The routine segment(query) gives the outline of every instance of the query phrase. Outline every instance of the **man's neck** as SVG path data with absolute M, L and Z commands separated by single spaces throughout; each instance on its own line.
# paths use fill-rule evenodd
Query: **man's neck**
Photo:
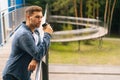
M 33 26 L 26 22 L 27 28 L 28 26 L 33 33 L 35 29 Z

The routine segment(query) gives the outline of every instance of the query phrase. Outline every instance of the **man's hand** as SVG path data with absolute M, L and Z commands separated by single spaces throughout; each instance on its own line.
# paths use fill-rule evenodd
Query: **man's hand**
M 34 71 L 36 69 L 38 62 L 36 60 L 32 59 L 28 66 L 28 71 Z
M 43 28 L 44 32 L 46 32 L 50 34 L 54 33 L 53 32 L 53 30 L 50 25 L 51 24 L 48 24 L 44 27 Z

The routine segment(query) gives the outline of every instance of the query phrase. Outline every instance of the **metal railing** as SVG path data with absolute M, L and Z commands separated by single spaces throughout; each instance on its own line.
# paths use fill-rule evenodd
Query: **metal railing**
M 45 55 L 46 54 L 43 58 L 41 62 L 40 60 L 40 64 L 39 62 L 36 72 L 35 80 L 49 80 L 48 67 L 48 57 L 49 59 L 48 55 L 49 57 L 48 51 L 49 49 L 47 47 L 46 51 Z M 42 20 L 42 23 L 41 24 L 45 23 L 47 18 L 47 6 L 46 4 L 46 8 L 44 16 Z M 43 29 L 39 29 L 41 34 L 45 33 L 41 30 Z M 41 35 L 41 38 L 43 38 L 43 35 Z M 42 28 L 41 26 L 40 28 Z
M 1 22 L 0 27 L 0 35 L 1 33 L 0 42 L 1 46 L 2 45 L 6 43 L 9 38 L 14 32 L 17 27 L 18 29 L 19 24 L 20 26 L 21 21 L 23 21 L 25 17 L 24 16 L 24 9 L 25 11 L 24 7 L 21 7 L 24 5 L 20 4 L 22 5 L 17 5 L 9 7 L 6 9 L 0 11 L 0 16 L 1 14 L 0 19 L 0 24 Z
M 97 19 L 85 18 L 79 18 L 67 16 L 63 16 L 53 15 L 48 18 L 49 20 L 49 22 L 54 23 L 64 24 L 79 25 L 79 27 L 83 27 L 85 28 L 80 28 L 74 29 L 75 26 L 70 26 L 72 30 L 68 30 L 56 31 L 53 33 L 51 42 L 66 42 L 75 41 L 86 40 L 100 38 L 106 35 L 108 31 L 107 28 L 108 26 L 103 22 Z M 77 23 L 76 21 L 77 19 Z

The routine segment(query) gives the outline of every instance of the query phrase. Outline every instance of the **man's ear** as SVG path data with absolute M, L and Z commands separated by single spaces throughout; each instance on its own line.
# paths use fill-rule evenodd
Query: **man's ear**
M 30 16 L 28 15 L 26 15 L 26 19 L 29 20 Z
M 31 16 L 30 15 L 26 15 L 26 18 L 30 20 Z
M 32 18 L 33 17 L 30 17 L 30 21 Z

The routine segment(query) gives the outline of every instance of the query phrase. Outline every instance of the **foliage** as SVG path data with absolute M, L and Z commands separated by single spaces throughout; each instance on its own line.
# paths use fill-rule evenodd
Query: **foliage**
M 93 4 L 92 6 L 93 0 L 87 0 L 86 3 L 87 11 L 86 15 L 88 15 L 88 18 L 93 18 L 92 12 L 93 6 L 92 8 Z
M 26 4 L 34 5 L 38 5 L 43 7 L 44 10 L 45 8 L 45 6 L 48 2 L 49 6 L 49 12 L 51 15 L 55 15 L 70 16 L 75 16 L 75 12 L 74 8 L 75 9 L 74 7 L 73 0 L 26 0 Z M 105 10 L 106 0 L 82 0 L 82 11 L 83 17 L 88 18 L 88 17 L 90 18 L 94 18 L 99 17 L 100 20 L 104 20 L 104 14 Z M 117 0 L 117 1 L 113 15 L 112 27 L 112 31 L 110 32 L 115 32 L 116 34 L 116 32 L 120 34 L 120 26 L 119 28 L 120 24 L 120 19 L 119 17 L 120 11 L 119 7 L 120 9 L 120 0 Z M 78 18 L 80 15 L 80 0 L 76 0 L 77 8 L 76 6 L 77 10 Z M 112 5 L 114 1 L 115 0 L 108 0 L 109 2 L 111 1 L 111 7 Z M 59 28 L 58 29 L 59 31 Z
M 26 5 L 37 5 L 42 7 L 43 9 L 44 10 L 47 3 L 47 0 L 25 0 Z
M 72 30 L 72 28 L 73 26 L 69 24 L 65 25 L 64 23 L 63 28 L 63 30 Z
M 113 15 L 113 19 L 111 29 L 111 33 L 114 34 L 119 35 L 120 33 L 120 0 L 117 0 L 117 1 Z
M 80 47 L 80 51 L 76 51 L 78 50 L 78 43 L 76 42 L 71 42 L 66 45 L 64 45 L 61 43 L 51 43 L 50 49 L 49 56 L 50 63 L 59 64 L 72 64 L 87 65 L 120 65 L 120 59 L 119 61 L 120 55 L 120 48 L 119 50 L 120 45 L 120 41 L 108 40 L 104 40 L 102 46 L 102 48 L 99 48 L 99 41 L 97 40 L 95 41 L 91 41 L 91 44 L 87 45 L 84 44 L 84 42 L 81 42 Z
M 51 4 L 51 7 L 52 8 L 51 11 L 54 15 L 64 15 L 64 16 L 73 13 L 73 8 L 71 8 L 72 7 L 72 3 L 71 0 L 54 0 L 53 4 Z M 70 9 L 70 12 L 69 12 Z M 70 13 L 70 12 L 72 12 Z

